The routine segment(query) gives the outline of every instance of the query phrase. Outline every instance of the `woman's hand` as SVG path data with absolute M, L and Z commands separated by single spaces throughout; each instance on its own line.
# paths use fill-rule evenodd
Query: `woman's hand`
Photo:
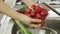
M 41 27 L 41 23 L 40 25 L 41 20 L 39 19 L 34 19 L 29 17 L 25 15 L 21 15 L 23 16 L 22 22 L 27 25 L 31 27 Z M 47 10 L 47 11 L 51 10 L 43 4 L 38 5 L 43 9 Z M 45 27 L 47 25 L 44 23 L 43 27 Z M 37 24 L 34 24 L 35 23 Z
M 5 14 L 15 19 L 17 19 L 21 21 L 25 24 L 31 27 L 40 27 L 41 26 L 40 22 L 42 21 L 38 19 L 34 19 L 22 14 L 20 14 L 17 12 L 13 10 L 6 4 L 2 1 L 0 0 L 0 11 Z M 42 9 L 42 6 L 44 9 L 44 6 L 40 5 Z M 46 7 L 46 9 L 47 9 L 47 8 Z M 35 23 L 37 24 L 34 24 Z
M 40 6 L 41 8 L 46 10 L 49 11 L 50 10 L 46 5 L 42 4 L 40 4 Z
M 42 21 L 38 19 L 34 19 L 27 16 L 23 14 L 21 14 L 22 16 L 21 15 L 22 19 L 21 17 L 20 21 L 23 21 L 21 22 L 28 26 L 32 28 L 35 27 L 37 28 L 41 26 L 40 22 Z M 35 25 L 35 23 L 36 23 L 36 24 Z
M 15 19 L 17 19 L 21 21 L 25 24 L 31 27 L 40 27 L 42 25 L 38 23 L 42 22 L 41 21 L 37 19 L 33 19 L 25 15 L 21 14 L 16 11 L 12 10 L 9 6 L 2 1 L 0 1 L 0 9 L 1 13 L 3 13 Z M 38 24 L 33 24 L 33 22 L 36 23 Z
M 29 17 L 25 15 L 22 15 L 22 22 L 27 25 L 31 27 L 41 27 L 41 23 L 40 25 L 41 20 L 37 19 L 34 19 Z M 43 9 L 47 10 L 47 11 L 51 10 L 43 4 L 38 5 Z M 47 25 L 45 24 L 45 22 L 43 26 Z M 37 24 L 34 24 L 35 23 Z

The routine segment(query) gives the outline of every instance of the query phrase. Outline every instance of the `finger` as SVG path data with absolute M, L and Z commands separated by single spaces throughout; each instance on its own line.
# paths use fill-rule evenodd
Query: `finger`
M 42 21 L 39 19 L 32 19 L 31 23 L 32 22 L 39 23 Z
M 47 25 L 45 24 L 41 27 L 47 27 Z
M 33 28 L 32 24 L 28 26 L 31 28 Z
M 36 28 L 40 28 L 41 26 L 41 24 L 32 24 L 32 27 Z
M 40 6 L 41 8 L 46 10 L 49 11 L 50 9 L 46 6 L 44 4 L 40 4 Z

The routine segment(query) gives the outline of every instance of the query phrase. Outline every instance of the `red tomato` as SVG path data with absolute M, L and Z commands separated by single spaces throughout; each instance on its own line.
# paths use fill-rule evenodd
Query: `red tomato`
M 31 8 L 35 9 L 37 7 L 34 5 L 32 5 Z
M 30 12 L 32 11 L 28 8 L 24 11 L 28 14 L 32 13 Z
M 36 13 L 35 12 L 31 12 L 31 15 L 34 16 L 35 16 Z
M 42 10 L 40 6 L 36 6 L 35 10 L 37 13 L 41 13 L 41 9 Z
M 31 14 L 27 14 L 28 16 L 32 18 L 32 15 Z
M 36 18 L 39 19 L 41 18 L 40 14 L 36 14 Z
M 40 15 L 45 17 L 46 15 L 47 17 L 48 13 L 46 10 L 42 10 L 42 13 L 41 11 Z
M 42 18 L 41 21 L 43 24 L 45 21 L 45 19 Z

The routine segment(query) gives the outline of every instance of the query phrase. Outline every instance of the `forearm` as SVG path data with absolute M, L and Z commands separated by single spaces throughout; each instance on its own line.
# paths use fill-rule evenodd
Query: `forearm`
M 13 18 L 21 20 L 23 19 L 23 15 L 13 10 L 7 5 L 2 1 L 0 1 L 0 12 L 1 12 Z

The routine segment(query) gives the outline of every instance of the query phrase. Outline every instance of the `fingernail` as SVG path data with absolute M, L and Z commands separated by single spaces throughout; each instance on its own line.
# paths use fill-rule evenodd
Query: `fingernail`
M 38 21 L 41 22 L 41 20 Z

